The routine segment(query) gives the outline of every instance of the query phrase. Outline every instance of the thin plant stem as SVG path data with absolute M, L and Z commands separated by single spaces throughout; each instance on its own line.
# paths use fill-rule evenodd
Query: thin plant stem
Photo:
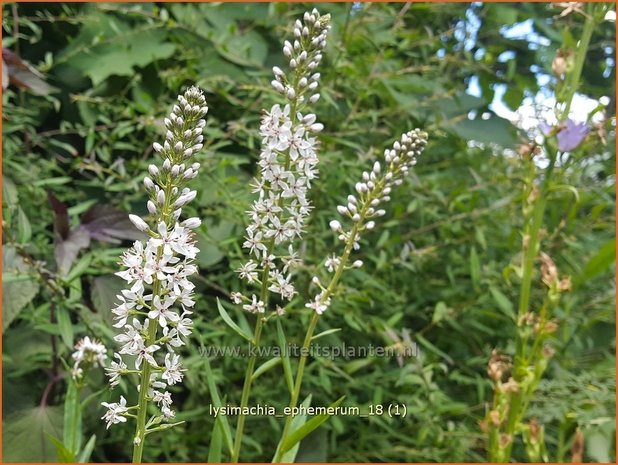
M 534 266 L 540 247 L 540 232 L 543 222 L 549 188 L 558 155 L 550 156 L 550 162 L 544 173 L 544 179 L 539 189 L 538 197 L 535 202 L 525 230 L 526 238 L 523 247 L 522 277 L 517 317 L 517 326 L 522 325 L 524 317 L 530 310 L 531 291 Z M 509 462 L 514 441 L 513 437 L 518 424 L 524 416 L 539 379 L 533 384 L 512 394 L 510 399 L 506 424 L 504 432 L 511 441 L 505 446 L 500 448 L 497 428 L 490 426 L 489 445 L 489 462 Z M 561 116 L 561 120 L 568 118 L 573 98 L 578 87 L 593 30 L 596 22 L 594 4 L 587 13 L 581 38 L 577 51 L 573 71 L 568 78 L 568 92 L 565 102 L 565 106 Z M 527 375 L 529 363 L 535 363 L 535 369 L 539 369 L 538 362 L 541 350 L 540 339 L 536 338 L 528 358 L 526 355 L 527 337 L 518 332 L 513 370 L 513 377 L 519 384 Z M 534 182 L 536 171 L 534 164 L 531 160 L 531 173 L 530 183 Z M 540 378 L 543 372 L 535 373 L 535 377 Z M 545 149 L 546 153 L 551 153 L 546 144 Z
M 289 406 L 291 411 L 297 406 L 303 379 L 305 367 L 309 353 L 309 347 L 319 320 L 320 315 L 316 312 L 314 312 L 306 333 L 301 351 L 301 355 Z M 359 226 L 364 220 L 370 201 L 367 201 L 361 213 L 361 220 L 355 223 L 349 238 L 346 244 L 345 249 L 335 273 L 321 299 L 323 303 L 331 296 L 338 283 L 348 261 L 358 230 Z M 291 423 L 293 419 L 291 415 L 286 417 L 286 419 L 280 442 L 281 445 L 290 432 Z M 282 452 L 279 446 L 273 462 L 278 462 L 281 460 Z
M 146 419 L 148 404 L 148 388 L 151 371 L 151 367 L 149 362 L 144 359 L 142 370 L 140 374 L 140 387 L 137 413 L 136 432 L 134 442 L 134 447 L 132 461 L 134 463 L 141 463 L 144 446 L 146 431 Z M 156 320 L 150 320 L 149 327 L 148 342 L 156 340 L 157 326 L 158 324 Z M 157 295 L 157 291 L 155 288 L 154 294 Z
M 582 34 L 575 59 L 573 71 L 569 76 L 568 93 L 564 110 L 562 115 L 562 119 L 568 118 L 573 98 L 578 88 L 587 52 L 596 21 L 595 14 L 595 6 L 594 3 L 591 7 L 587 9 L 587 13 Z
M 254 371 L 257 358 L 257 350 L 251 354 L 245 373 L 245 377 L 241 397 L 241 411 L 248 406 Z M 239 459 L 243 433 L 246 419 L 245 415 L 240 414 L 239 417 L 235 435 L 234 444 L 232 454 L 232 463 L 238 463 Z M 262 272 L 260 299 L 264 304 L 267 309 L 270 295 L 268 291 L 268 284 L 269 268 L 267 265 Z M 264 322 L 262 316 L 258 315 L 252 341 L 252 345 L 256 348 L 260 346 L 262 330 Z M 267 256 L 270 255 L 274 246 L 274 239 L 269 243 Z

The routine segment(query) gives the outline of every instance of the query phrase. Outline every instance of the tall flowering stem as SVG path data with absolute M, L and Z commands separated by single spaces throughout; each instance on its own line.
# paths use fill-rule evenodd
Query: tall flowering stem
M 538 169 L 532 157 L 528 160 L 523 207 L 524 224 L 522 246 L 522 279 L 520 289 L 517 319 L 517 337 L 515 355 L 513 360 L 494 351 L 488 365 L 488 373 L 494 384 L 494 394 L 491 408 L 482 424 L 488 435 L 488 458 L 490 462 L 509 462 L 516 434 L 521 432 L 530 460 L 535 461 L 546 460 L 544 449 L 543 427 L 534 421 L 527 424 L 522 423 L 530 401 L 554 351 L 544 343 L 557 327 L 557 322 L 551 319 L 552 310 L 557 305 L 561 293 L 570 290 L 568 278 L 558 279 L 557 270 L 551 258 L 541 251 L 541 234 L 543 221 L 554 173 L 559 155 L 546 141 L 545 150 L 550 162 L 543 172 L 543 181 L 538 183 Z M 568 120 L 572 100 L 579 84 L 591 36 L 596 23 L 604 14 L 604 7 L 591 4 L 586 10 L 586 17 L 573 68 L 566 78 L 567 91 L 565 97 L 559 101 L 565 105 L 557 112 L 561 122 L 558 127 L 545 132 L 548 138 L 556 136 L 558 152 L 572 151 L 580 144 L 586 134 L 586 128 Z M 532 311 L 531 295 L 536 263 L 540 258 L 542 281 L 547 288 L 546 296 L 536 311 Z
M 192 86 L 184 94 L 179 96 L 171 114 L 164 120 L 167 132 L 164 144 L 153 143 L 154 151 L 164 160 L 159 167 L 152 163 L 148 169 L 149 175 L 144 178 L 144 185 L 149 194 L 147 208 L 153 220 L 152 227 L 143 219 L 136 215 L 129 216 L 134 225 L 150 237 L 146 242 L 137 241 L 121 258 L 121 264 L 126 269 L 116 274 L 127 282 L 128 287 L 117 297 L 120 303 L 112 310 L 116 322 L 114 326 L 125 331 L 114 338 L 122 346 L 107 371 L 112 388 L 119 384 L 121 376 L 132 374 L 138 375 L 138 404 L 130 407 L 123 396 L 118 403 L 102 403 L 108 409 L 104 417 L 108 428 L 113 424 L 126 422 L 128 417 L 136 419 L 136 428 L 133 440 L 133 463 L 141 463 L 146 435 L 182 423 L 173 421 L 175 414 L 171 407 L 172 399 L 167 387 L 182 381 L 185 371 L 175 350 L 185 344 L 185 339 L 192 331 L 191 309 L 194 305 L 194 286 L 188 278 L 198 271 L 193 261 L 199 251 L 195 246 L 192 230 L 201 224 L 200 219 L 194 217 L 181 221 L 182 208 L 194 199 L 197 193 L 184 186 L 197 175 L 200 165 L 192 160 L 197 152 L 202 149 L 204 118 L 208 110 L 202 91 Z M 149 408 L 153 403 L 158 407 L 157 412 L 149 416 Z M 128 355 L 132 359 L 127 363 L 123 357 Z M 127 365 L 134 364 L 134 370 Z
M 262 144 L 259 162 L 260 173 L 253 185 L 252 192 L 258 195 L 249 212 L 250 223 L 246 229 L 246 240 L 242 246 L 250 251 L 252 258 L 237 270 L 241 278 L 258 286 L 260 293 L 247 296 L 235 292 L 232 297 L 235 304 L 243 304 L 243 309 L 258 316 L 252 341 L 255 346 L 259 346 L 264 322 L 264 314 L 269 308 L 271 294 L 278 294 L 280 301 L 290 301 L 297 293 L 292 282 L 292 272 L 301 263 L 293 246 L 293 240 L 301 237 L 311 208 L 307 195 L 313 181 L 318 175 L 317 139 L 313 135 L 323 129 L 323 125 L 316 121 L 316 116 L 307 109 L 320 98 L 318 90 L 320 75 L 317 71 L 330 27 L 330 15 L 321 16 L 316 9 L 304 15 L 303 20 L 297 20 L 294 26 L 294 42 L 284 42 L 283 53 L 289 63 L 290 72 L 286 73 L 278 67 L 273 67 L 274 79 L 271 83 L 272 87 L 288 101 L 284 106 L 276 104 L 262 118 L 260 129 Z M 257 355 L 253 353 L 248 362 L 241 399 L 241 407 L 247 407 Z M 238 421 L 232 455 L 232 462 L 238 462 L 246 417 L 240 415 Z M 280 315 L 284 312 L 277 304 L 276 311 Z
M 344 244 L 343 252 L 340 256 L 334 255 L 328 257 L 325 262 L 326 269 L 333 274 L 327 286 L 323 287 L 316 275 L 312 281 L 320 288 L 320 292 L 306 306 L 314 311 L 304 339 L 299 365 L 289 406 L 291 410 L 297 407 L 310 345 L 316 327 L 320 317 L 330 306 L 332 296 L 344 271 L 353 268 L 359 268 L 364 264 L 359 259 L 348 265 L 351 253 L 359 249 L 361 234 L 375 227 L 375 219 L 383 216 L 387 212 L 380 206 L 389 201 L 392 188 L 401 184 L 405 176 L 416 163 L 416 157 L 420 155 L 427 142 L 427 134 L 419 129 L 415 129 L 406 133 L 388 149 L 384 153 L 384 167 L 379 161 L 375 162 L 371 171 L 362 173 L 362 180 L 355 184 L 356 195 L 348 195 L 346 205 L 339 205 L 337 209 L 340 214 L 352 221 L 351 229 L 346 231 L 339 220 L 331 220 L 330 226 Z M 289 434 L 293 416 L 287 416 L 279 445 L 284 443 Z M 274 463 L 282 460 L 283 451 L 280 447 L 275 454 Z

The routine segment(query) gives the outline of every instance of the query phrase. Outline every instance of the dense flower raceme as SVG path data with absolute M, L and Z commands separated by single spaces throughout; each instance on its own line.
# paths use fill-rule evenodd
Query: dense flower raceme
M 305 13 L 303 21 L 297 20 L 294 27 L 295 42 L 285 41 L 283 51 L 291 69 L 288 75 L 278 67 L 272 68 L 275 78 L 271 83 L 274 89 L 285 96 L 288 102 L 283 107 L 277 103 L 262 117 L 260 129 L 262 144 L 259 162 L 260 173 L 253 185 L 253 193 L 258 195 L 249 212 L 250 223 L 246 229 L 246 239 L 243 246 L 249 250 L 252 258 L 237 270 L 242 280 L 262 286 L 263 276 L 269 281 L 265 284 L 269 291 L 280 295 L 283 300 L 291 300 L 296 293 L 290 273 L 301 263 L 292 243 L 295 238 L 300 238 L 311 207 L 307 196 L 312 182 L 318 175 L 318 142 L 313 135 L 324 127 L 316 121 L 316 115 L 305 110 L 319 99 L 318 89 L 320 76 L 315 70 L 322 59 L 322 52 L 330 26 L 330 15 L 321 16 L 315 8 L 311 13 Z M 263 313 L 267 305 L 254 294 L 250 298 L 234 292 L 231 299 L 238 304 L 244 303 L 243 308 L 252 313 Z M 284 253 L 277 255 L 274 249 L 278 246 L 287 246 Z
M 337 206 L 338 213 L 352 221 L 351 229 L 345 229 L 339 220 L 333 219 L 330 223 L 331 229 L 338 234 L 338 238 L 346 244 L 344 251 L 340 257 L 334 254 L 326 259 L 325 266 L 329 273 L 336 273 L 332 280 L 335 284 L 344 268 L 350 268 L 347 264 L 350 253 L 361 248 L 359 243 L 362 232 L 373 229 L 375 225 L 375 219 L 383 216 L 386 212 L 382 207 L 384 203 L 389 201 L 392 188 L 401 184 L 404 177 L 416 163 L 416 158 L 423 150 L 427 142 L 427 134 L 419 129 L 415 129 L 402 135 L 400 139 L 394 143 L 392 148 L 384 151 L 384 163 L 375 162 L 371 171 L 362 173 L 362 180 L 355 184 L 356 195 L 348 195 L 346 204 Z M 321 285 L 318 277 L 314 277 L 313 282 L 320 287 L 321 291 L 305 306 L 321 314 L 329 308 L 332 287 L 325 288 Z M 359 269 L 362 265 L 362 261 L 357 260 L 352 263 L 351 267 Z
M 139 373 L 142 380 L 149 380 L 145 401 L 155 402 L 163 415 L 150 420 L 152 425 L 174 417 L 171 395 L 165 388 L 182 381 L 184 371 L 174 350 L 185 344 L 184 339 L 192 333 L 191 309 L 194 305 L 193 285 L 188 278 L 198 271 L 193 262 L 199 250 L 195 247 L 192 230 L 201 224 L 199 218 L 180 219 L 182 208 L 196 197 L 196 192 L 183 186 L 198 173 L 199 163 L 191 162 L 192 157 L 202 148 L 204 117 L 208 110 L 204 96 L 199 89 L 192 87 L 179 97 L 173 111 L 164 121 L 168 132 L 164 144 L 153 143 L 154 150 L 163 158 L 162 166 L 150 165 L 143 183 L 150 196 L 146 207 L 155 220 L 153 229 L 140 216 L 130 215 L 130 219 L 138 229 L 147 233 L 150 238 L 145 242 L 137 241 L 121 258 L 121 264 L 126 269 L 116 274 L 127 282 L 128 287 L 117 296 L 119 304 L 112 310 L 115 320 L 114 326 L 124 331 L 114 338 L 122 346 L 106 370 L 112 387 L 118 385 L 122 376 L 131 373 Z M 126 416 L 131 408 L 146 408 L 142 405 L 127 408 L 125 397 L 121 397 L 120 403 L 102 403 L 108 410 L 104 416 L 107 426 L 126 421 Z M 160 327 L 162 335 L 156 335 Z
M 107 350 L 105 346 L 95 339 L 91 339 L 87 336 L 78 341 L 75 346 L 75 351 L 72 355 L 72 357 L 75 361 L 72 371 L 72 377 L 77 380 L 83 376 L 83 365 L 87 368 L 96 367 L 104 367 L 107 356 Z

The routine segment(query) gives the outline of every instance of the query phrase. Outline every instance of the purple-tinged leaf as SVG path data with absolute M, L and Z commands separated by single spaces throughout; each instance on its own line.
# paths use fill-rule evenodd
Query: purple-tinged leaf
M 136 229 L 130 221 L 126 213 L 113 207 L 106 205 L 95 205 L 82 215 L 81 220 L 82 227 L 86 229 L 89 233 L 91 238 L 104 242 L 117 244 L 124 240 L 142 240 L 147 236 Z
M 81 226 L 71 231 L 66 239 L 64 239 L 56 234 L 55 243 L 55 248 L 54 252 L 57 268 L 60 274 L 64 276 L 67 275 L 80 250 L 88 247 L 90 243 L 90 234 L 86 229 Z
M 55 221 L 54 222 L 54 230 L 56 234 L 60 236 L 60 238 L 65 239 L 69 234 L 70 228 L 68 212 L 68 208 L 64 203 L 57 199 L 51 191 L 48 191 L 48 200 L 54 212 Z

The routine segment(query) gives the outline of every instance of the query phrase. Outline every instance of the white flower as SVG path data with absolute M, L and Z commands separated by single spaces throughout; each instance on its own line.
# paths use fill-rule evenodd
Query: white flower
M 176 240 L 176 236 L 175 231 L 168 231 L 167 226 L 162 220 L 158 225 L 157 230 L 160 238 L 151 238 L 149 241 L 151 245 L 155 247 L 159 247 L 163 246 L 163 254 L 170 256 L 172 255 L 172 244 L 174 244 Z
M 334 254 L 326 260 L 325 265 L 325 266 L 330 273 L 334 272 L 336 268 L 338 268 L 340 264 L 340 258 Z
M 275 277 L 274 281 L 268 289 L 273 292 L 280 294 L 284 298 L 290 301 L 297 292 L 294 287 L 290 282 L 291 276 L 284 277 L 281 273 L 275 271 L 274 273 Z
M 172 402 L 171 394 L 167 391 L 162 392 L 158 391 L 153 391 L 152 395 L 153 399 L 162 409 L 168 408 L 169 410 L 169 406 L 173 403 Z
M 168 407 L 163 406 L 161 410 L 165 418 L 169 420 L 175 418 L 175 412 Z
M 112 361 L 110 367 L 105 369 L 106 373 L 109 378 L 110 385 L 112 388 L 119 384 L 121 375 L 124 373 L 127 368 L 127 366 L 124 362 L 119 354 L 115 352 L 114 356 L 119 362 Z
M 243 305 L 243 309 L 251 313 L 264 313 L 265 309 L 265 304 L 261 300 L 260 301 L 254 293 L 252 296 L 252 302 L 249 304 Z
M 163 327 L 167 326 L 168 322 L 177 322 L 180 318 L 178 314 L 170 307 L 174 304 L 175 300 L 174 298 L 169 296 L 162 302 L 160 296 L 155 296 L 153 302 L 153 308 L 148 314 L 148 318 L 153 319 L 158 319 L 159 325 Z
M 239 292 L 232 292 L 231 295 L 232 302 L 235 304 L 239 304 L 242 303 L 242 294 Z
M 86 363 L 93 366 L 103 366 L 106 358 L 107 349 L 104 345 L 95 339 L 91 339 L 87 336 L 77 342 L 75 346 L 76 351 L 71 355 L 76 362 L 76 365 L 83 363 Z
M 137 354 L 137 357 L 135 361 L 135 368 L 139 370 L 141 365 L 144 360 L 152 366 L 154 367 L 158 367 L 157 363 L 152 354 L 158 350 L 160 346 L 154 344 L 147 347 L 141 347 Z
M 324 313 L 329 307 L 331 302 L 330 297 L 324 299 L 324 290 L 314 297 L 314 300 L 304 305 L 308 308 L 310 308 L 320 315 Z
M 249 283 L 256 281 L 258 276 L 256 271 L 257 265 L 253 260 L 251 260 L 244 264 L 238 269 L 236 270 L 239 274 L 239 278 L 247 280 Z
M 100 404 L 108 409 L 107 411 L 101 419 L 105 420 L 107 424 L 106 426 L 107 430 L 112 424 L 123 423 L 127 421 L 127 418 L 123 415 L 129 410 L 126 407 L 126 399 L 121 395 L 119 403 L 111 403 L 103 402 Z
M 178 333 L 186 337 L 188 337 L 192 332 L 193 327 L 193 323 L 191 319 L 184 317 L 190 312 L 184 312 L 181 316 L 179 321 L 177 322 L 176 327 Z
M 172 385 L 182 381 L 183 376 L 182 369 L 179 362 L 179 355 L 173 355 L 169 353 L 165 357 L 165 370 L 162 374 L 161 377 L 166 380 L 169 385 Z

